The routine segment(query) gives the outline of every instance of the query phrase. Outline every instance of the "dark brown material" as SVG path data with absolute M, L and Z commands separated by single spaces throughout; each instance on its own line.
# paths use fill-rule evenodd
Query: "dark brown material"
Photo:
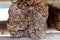
M 56 14 L 55 21 L 56 19 L 55 24 L 56 22 L 55 26 L 56 24 L 56 29 L 60 31 L 60 9 L 59 12 Z
M 0 21 L 0 30 L 3 29 L 7 29 L 7 21 Z
M 18 1 L 12 4 L 9 9 L 9 21 L 7 25 L 7 29 L 8 29 L 12 37 L 29 37 L 35 39 L 41 38 L 45 36 L 46 34 L 46 32 L 47 28 L 46 30 L 47 26 L 46 21 L 48 17 L 48 6 L 44 5 L 45 4 L 40 1 L 38 2 L 35 0 L 31 1 L 33 0 L 24 0 L 26 1 L 23 0 L 20 4 Z M 34 2 L 33 3 L 33 1 L 34 1 Z M 35 4 L 35 2 L 36 2 L 36 3 Z
M 56 28 L 58 30 L 60 30 L 60 9 L 58 9 L 58 8 L 51 5 L 49 5 L 49 16 L 47 22 L 48 26 Z

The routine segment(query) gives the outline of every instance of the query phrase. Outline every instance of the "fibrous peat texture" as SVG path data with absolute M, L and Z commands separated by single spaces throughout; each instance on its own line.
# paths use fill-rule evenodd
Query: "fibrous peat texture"
M 46 30 L 47 26 L 46 21 L 48 17 L 48 6 L 47 5 L 43 5 L 45 4 L 40 0 L 17 0 L 17 2 L 15 2 L 10 6 L 9 11 L 9 22 L 7 24 L 7 28 L 9 31 L 12 37 L 29 37 L 35 39 L 41 38 L 45 36 L 46 34 L 46 32 L 47 28 Z

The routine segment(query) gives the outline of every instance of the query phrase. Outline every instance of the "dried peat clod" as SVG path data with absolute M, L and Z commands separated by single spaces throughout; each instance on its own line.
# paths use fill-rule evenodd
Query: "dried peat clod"
M 41 1 L 40 3 L 39 1 L 41 0 L 25 0 L 26 1 L 22 0 L 24 1 L 16 0 L 18 1 L 14 3 L 10 6 L 9 11 L 9 21 L 7 25 L 7 29 L 8 29 L 12 37 L 29 37 L 35 39 L 41 38 L 45 36 L 46 34 L 46 32 L 47 28 L 46 30 L 47 26 L 46 21 L 48 17 L 48 6 L 44 5 Z M 37 2 L 35 1 L 38 1 L 38 4 Z M 36 4 L 38 5 L 35 5 Z

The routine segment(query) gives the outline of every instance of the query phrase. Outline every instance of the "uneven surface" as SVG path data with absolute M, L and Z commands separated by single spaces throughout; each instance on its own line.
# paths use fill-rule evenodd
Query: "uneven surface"
M 41 2 L 38 3 L 36 1 L 37 0 L 34 0 L 34 1 L 33 3 L 33 1 L 32 2 L 30 1 L 24 1 L 20 4 L 18 0 L 18 3 L 14 3 L 10 6 L 9 13 L 9 21 L 7 25 L 7 29 L 8 29 L 12 37 L 29 37 L 35 39 L 41 38 L 45 36 L 46 34 L 46 32 L 47 28 L 46 30 L 47 26 L 46 21 L 48 17 L 48 7 L 46 6 Z M 34 3 L 35 2 L 36 2 L 36 3 Z M 17 4 L 18 4 L 18 5 L 17 6 Z

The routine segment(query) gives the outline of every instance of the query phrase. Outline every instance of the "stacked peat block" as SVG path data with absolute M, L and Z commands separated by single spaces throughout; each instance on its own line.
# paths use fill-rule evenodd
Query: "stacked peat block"
M 43 5 L 45 4 L 40 0 L 17 0 L 17 2 L 15 2 L 10 6 L 9 11 L 9 21 L 8 19 L 9 22 L 7 24 L 7 28 L 9 31 L 11 35 L 11 37 L 29 37 L 35 39 L 41 38 L 45 36 L 46 35 L 47 25 L 46 20 L 47 22 L 48 14 L 48 6 L 47 5 Z

